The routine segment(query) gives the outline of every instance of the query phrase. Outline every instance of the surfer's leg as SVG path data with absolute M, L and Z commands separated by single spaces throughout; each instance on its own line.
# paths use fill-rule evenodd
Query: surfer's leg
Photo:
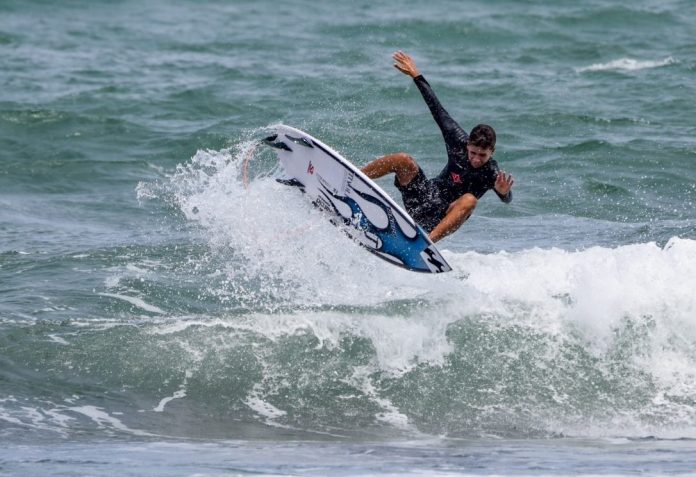
M 462 197 L 451 203 L 444 218 L 438 224 L 429 235 L 430 239 L 435 242 L 456 231 L 471 215 L 476 207 L 477 201 L 476 197 L 472 194 L 466 192 Z
M 362 168 L 362 172 L 367 175 L 370 179 L 375 179 L 390 173 L 395 173 L 399 184 L 402 186 L 406 186 L 418 175 L 419 167 L 415 160 L 408 154 L 402 152 L 384 156 L 373 161 Z

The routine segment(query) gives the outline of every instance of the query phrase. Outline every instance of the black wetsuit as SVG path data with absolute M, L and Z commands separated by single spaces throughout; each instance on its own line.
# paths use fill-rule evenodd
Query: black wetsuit
M 444 137 L 448 159 L 447 165 L 435 179 L 427 179 L 421 168 L 418 174 L 407 186 L 400 186 L 395 178 L 395 184 L 401 192 L 406 209 L 425 231 L 429 232 L 443 219 L 450 204 L 466 193 L 471 193 L 479 200 L 489 189 L 493 189 L 503 202 L 509 203 L 512 199 L 511 191 L 506 195 L 501 195 L 493 188 L 499 169 L 496 161 L 491 159 L 480 168 L 474 168 L 468 161 L 467 145 L 468 135 L 451 117 L 442 106 L 424 77 L 420 74 L 414 80 Z

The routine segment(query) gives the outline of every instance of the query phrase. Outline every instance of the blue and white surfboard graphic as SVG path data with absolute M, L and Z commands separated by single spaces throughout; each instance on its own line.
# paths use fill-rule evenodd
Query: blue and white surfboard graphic
M 427 235 L 403 209 L 377 185 L 353 165 L 333 150 L 308 134 L 285 125 L 278 125 L 276 129 L 276 134 L 266 139 L 266 143 L 274 148 L 287 177 L 278 181 L 297 187 L 308 195 L 314 205 L 326 211 L 331 223 L 341 228 L 347 235 L 374 254 L 391 263 L 410 270 L 429 273 L 439 273 L 452 270 Z

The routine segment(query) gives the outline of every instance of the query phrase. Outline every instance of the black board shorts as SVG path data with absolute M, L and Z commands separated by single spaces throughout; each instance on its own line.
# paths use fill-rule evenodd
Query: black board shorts
M 449 204 L 440 199 L 438 189 L 432 180 L 427 179 L 423 171 L 420 167 L 417 176 L 405 186 L 400 185 L 397 178 L 395 176 L 394 184 L 401 193 L 403 202 L 406 210 L 413 219 L 429 234 L 446 214 Z

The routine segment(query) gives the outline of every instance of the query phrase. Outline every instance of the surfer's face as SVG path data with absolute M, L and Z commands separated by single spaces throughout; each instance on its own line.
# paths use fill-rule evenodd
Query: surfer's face
M 486 164 L 489 161 L 493 154 L 494 150 L 490 148 L 483 148 L 468 144 L 466 147 L 467 148 L 468 160 L 472 167 L 479 168 Z

